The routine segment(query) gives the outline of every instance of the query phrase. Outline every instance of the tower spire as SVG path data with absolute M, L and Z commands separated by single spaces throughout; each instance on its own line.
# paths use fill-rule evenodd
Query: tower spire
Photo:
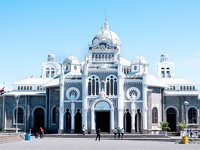
M 105 22 L 107 22 L 107 10 L 105 8 Z

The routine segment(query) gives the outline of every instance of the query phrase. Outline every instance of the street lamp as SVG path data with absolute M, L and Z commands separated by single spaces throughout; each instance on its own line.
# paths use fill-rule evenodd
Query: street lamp
M 15 121 L 16 127 L 16 133 L 18 133 L 18 104 L 20 95 L 15 95 L 16 105 L 16 117 Z

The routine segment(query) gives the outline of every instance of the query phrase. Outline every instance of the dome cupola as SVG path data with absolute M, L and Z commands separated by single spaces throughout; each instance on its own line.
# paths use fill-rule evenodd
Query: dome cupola
M 108 22 L 105 22 L 101 28 L 100 32 L 98 32 L 95 36 L 92 41 L 92 44 L 98 44 L 104 42 L 104 43 L 107 42 L 105 43 L 116 45 L 118 48 L 121 44 L 120 40 L 119 38 L 116 33 L 115 33 L 111 31 L 110 31 Z
M 80 63 L 78 59 L 79 58 L 77 58 L 73 56 L 70 56 L 64 60 L 63 64 L 66 65 L 70 65 L 68 64 L 72 65 L 70 64 L 76 65 L 80 65 Z

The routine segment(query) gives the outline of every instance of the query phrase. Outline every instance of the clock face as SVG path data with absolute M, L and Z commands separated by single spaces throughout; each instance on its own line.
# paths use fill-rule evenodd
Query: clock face
M 100 48 L 103 50 L 107 47 L 103 44 L 99 46 L 101 47 Z

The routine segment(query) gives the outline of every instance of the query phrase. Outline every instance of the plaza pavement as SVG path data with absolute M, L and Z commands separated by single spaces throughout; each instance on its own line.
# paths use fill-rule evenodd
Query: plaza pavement
M 126 140 L 126 139 L 122 140 L 106 139 L 102 138 L 101 141 L 97 141 L 96 142 L 94 138 L 56 138 L 46 137 L 42 139 L 36 139 L 32 137 L 30 141 L 21 141 L 9 143 L 0 144 L 0 150 L 199 150 L 200 148 L 200 144 L 176 144 L 175 142 L 147 141 Z

